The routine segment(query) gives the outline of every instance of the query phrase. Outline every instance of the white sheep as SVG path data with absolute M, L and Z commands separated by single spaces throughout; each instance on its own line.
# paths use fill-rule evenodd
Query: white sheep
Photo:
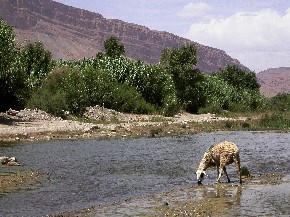
M 240 171 L 240 162 L 239 151 L 238 147 L 234 143 L 226 141 L 223 142 L 219 143 L 211 146 L 205 153 L 203 158 L 200 163 L 196 173 L 198 182 L 200 185 L 204 178 L 206 169 L 210 167 L 216 167 L 217 171 L 218 177 L 216 182 L 220 182 L 220 179 L 224 171 L 227 177 L 229 183 L 230 181 L 229 177 L 226 171 L 226 166 L 235 162 L 236 170 L 240 183 L 242 183 L 242 181 Z

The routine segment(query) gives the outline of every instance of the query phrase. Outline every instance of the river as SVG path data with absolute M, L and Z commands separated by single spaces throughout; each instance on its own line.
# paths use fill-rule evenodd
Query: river
M 253 175 L 268 173 L 281 173 L 290 176 L 290 133 L 244 132 L 215 132 L 211 133 L 199 133 L 190 135 L 155 138 L 146 138 L 115 140 L 70 140 L 31 142 L 20 142 L 12 145 L 0 144 L 0 155 L 13 156 L 17 157 L 19 162 L 23 163 L 22 170 L 32 170 L 47 174 L 49 178 L 42 181 L 34 188 L 23 189 L 12 193 L 0 195 L 0 216 L 6 217 L 11 216 L 15 217 L 22 216 L 42 216 L 84 208 L 97 204 L 108 203 L 151 194 L 176 188 L 194 186 L 196 182 L 194 173 L 206 149 L 212 144 L 226 140 L 234 142 L 240 147 L 241 166 L 247 166 Z M 276 217 L 279 213 L 290 214 L 289 185 L 285 184 L 277 187 L 277 191 L 273 192 L 273 188 L 249 188 L 243 192 L 244 202 L 235 211 L 235 216 L 249 216 L 252 211 L 263 214 L 265 210 Z M 237 181 L 234 167 L 229 167 L 228 172 L 233 181 Z M 214 182 L 215 171 L 208 171 L 213 174 L 204 181 L 204 185 Z M 0 167 L 0 171 L 12 171 L 16 168 Z

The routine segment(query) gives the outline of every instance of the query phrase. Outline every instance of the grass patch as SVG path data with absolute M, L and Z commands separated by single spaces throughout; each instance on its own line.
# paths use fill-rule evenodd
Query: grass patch
M 159 135 L 159 134 L 163 132 L 163 129 L 158 127 L 159 128 L 154 128 L 150 130 L 150 133 L 151 137 L 155 137 Z
M 240 171 L 241 175 L 242 176 L 247 177 L 251 177 L 250 171 L 249 170 L 246 166 L 242 166 Z
M 263 128 L 270 129 L 285 130 L 289 130 L 290 128 L 290 115 L 287 113 L 274 113 L 272 114 L 266 114 L 262 116 L 260 122 L 259 120 L 259 125 Z

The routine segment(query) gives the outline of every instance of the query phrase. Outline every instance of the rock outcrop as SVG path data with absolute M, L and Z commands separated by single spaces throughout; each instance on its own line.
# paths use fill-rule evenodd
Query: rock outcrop
M 146 62 L 155 63 L 159 61 L 160 55 L 163 49 L 169 47 L 177 47 L 186 44 L 193 43 L 189 40 L 164 31 L 153 31 L 146 27 L 113 19 L 106 19 L 100 14 L 72 7 L 50 0 L 0 0 L 1 5 L 0 10 L 0 17 L 15 27 L 18 40 L 21 44 L 25 39 L 31 42 L 40 41 L 44 44 L 45 48 L 51 51 L 55 59 L 81 59 L 85 57 L 92 57 L 98 52 L 103 51 L 103 42 L 109 37 L 113 35 L 119 37 L 126 48 L 126 56 L 135 59 L 139 59 Z M 223 51 L 196 43 L 198 59 L 198 68 L 202 71 L 206 73 L 219 70 L 229 65 L 235 65 L 243 67 L 238 60 L 232 58 Z

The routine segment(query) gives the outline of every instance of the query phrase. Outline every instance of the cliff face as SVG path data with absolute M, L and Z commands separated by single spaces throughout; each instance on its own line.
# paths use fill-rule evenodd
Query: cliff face
M 0 12 L 0 17 L 15 27 L 15 31 L 19 42 L 26 40 L 33 42 L 36 41 L 41 41 L 44 45 L 46 49 L 50 50 L 54 58 L 59 59 L 78 59 L 95 56 L 96 52 L 103 51 L 103 42 L 109 37 L 113 35 L 118 37 L 125 46 L 126 56 L 135 59 L 139 59 L 146 62 L 155 63 L 159 61 L 160 55 L 163 49 L 169 47 L 177 47 L 186 44 L 193 43 L 189 40 L 167 32 L 157 31 L 153 31 L 146 27 L 113 19 L 105 19 L 102 15 L 84 10 L 68 6 L 49 0 L 0 0 L 1 5 Z M 204 72 L 211 72 L 224 68 L 228 65 L 235 65 L 243 67 L 238 60 L 233 59 L 223 51 L 196 43 L 198 59 L 198 68 Z

